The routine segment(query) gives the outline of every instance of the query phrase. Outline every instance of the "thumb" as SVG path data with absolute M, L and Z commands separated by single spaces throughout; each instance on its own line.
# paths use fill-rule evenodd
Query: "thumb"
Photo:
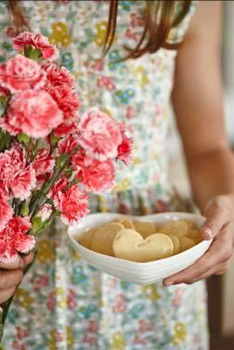
M 202 226 L 200 230 L 202 238 L 208 240 L 213 238 L 218 235 L 222 228 L 226 222 L 226 214 L 225 210 L 214 204 L 209 204 L 211 205 L 208 205 L 204 212 L 204 214 L 207 219 Z

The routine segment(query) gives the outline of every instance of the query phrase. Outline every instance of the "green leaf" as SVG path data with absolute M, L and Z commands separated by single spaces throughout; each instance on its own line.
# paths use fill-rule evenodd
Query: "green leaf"
M 24 56 L 33 60 L 37 61 L 41 56 L 41 50 L 40 50 L 36 48 L 31 47 L 33 46 L 26 45 L 24 49 Z
M 29 213 L 29 207 L 27 203 L 24 203 L 21 209 L 20 214 L 23 216 L 27 216 Z
M 30 140 L 30 137 L 27 135 L 22 133 L 18 135 L 17 138 L 19 141 L 25 144 L 28 144 Z
M 43 226 L 44 223 L 42 222 L 41 217 L 33 217 L 32 222 L 32 230 L 35 232 L 39 231 Z
M 5 135 L 1 129 L 0 130 L 0 151 L 3 151 L 6 147 L 6 142 Z
M 0 96 L 0 102 L 4 107 L 6 105 L 8 97 L 6 96 Z

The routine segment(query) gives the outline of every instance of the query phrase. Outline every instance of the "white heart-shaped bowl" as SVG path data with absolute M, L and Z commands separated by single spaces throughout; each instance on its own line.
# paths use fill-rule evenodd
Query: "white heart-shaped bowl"
M 113 213 L 97 213 L 95 214 L 90 214 L 77 225 L 69 227 L 68 231 L 68 235 L 73 246 L 86 261 L 96 268 L 106 273 L 128 282 L 132 282 L 141 285 L 148 285 L 161 280 L 187 268 L 200 258 L 208 249 L 212 242 L 211 240 L 201 242 L 190 249 L 173 256 L 159 260 L 141 263 L 130 261 L 97 253 L 80 245 L 77 240 L 81 237 L 84 232 L 92 227 L 96 227 L 125 215 Z M 170 212 L 145 216 L 131 217 L 136 221 L 145 221 L 152 222 L 159 224 L 169 221 L 185 220 L 189 220 L 195 223 L 198 228 L 203 224 L 205 218 L 199 215 L 195 214 Z

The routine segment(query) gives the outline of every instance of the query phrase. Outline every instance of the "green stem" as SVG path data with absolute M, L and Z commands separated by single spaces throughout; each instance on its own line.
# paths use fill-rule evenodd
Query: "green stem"
M 60 168 L 56 169 L 51 178 L 47 183 L 45 182 L 42 188 L 41 192 L 36 201 L 33 205 L 30 211 L 30 212 L 31 218 L 43 204 L 45 204 L 47 197 L 46 197 L 49 192 L 51 188 L 60 177 L 64 168 L 67 165 L 65 164 Z

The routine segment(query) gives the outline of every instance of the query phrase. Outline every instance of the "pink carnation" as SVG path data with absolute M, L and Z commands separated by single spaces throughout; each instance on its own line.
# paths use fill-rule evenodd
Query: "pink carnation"
M 81 103 L 78 95 L 75 90 L 75 86 L 74 79 L 71 75 L 67 70 L 67 69 L 63 67 L 61 68 L 54 64 L 48 65 L 43 65 L 43 69 L 45 70 L 47 77 L 45 86 L 45 90 L 52 96 L 57 103 L 59 107 L 63 112 L 64 116 L 66 120 L 70 120 L 76 117 Z
M 50 154 L 49 149 L 40 149 L 32 165 L 35 170 L 37 176 L 44 174 L 48 172 L 52 172 L 53 169 L 55 165 L 55 159 Z
M 81 183 L 86 191 L 90 192 L 97 191 L 103 191 L 108 189 L 112 187 L 114 182 L 114 167 L 111 160 L 107 159 L 108 160 L 102 162 L 96 159 L 89 158 L 84 152 L 77 152 L 72 158 L 72 163 L 77 172 L 76 178 L 82 178 Z
M 13 128 L 32 137 L 37 138 L 41 138 L 47 136 L 51 132 L 53 128 L 57 127 L 63 120 L 63 115 L 58 106 L 51 96 L 47 92 L 41 91 L 26 90 L 26 91 L 15 94 L 12 98 L 10 104 L 7 120 L 8 124 L 3 126 L 9 131 Z
M 7 131 L 11 134 L 9 135 L 15 136 L 19 134 L 20 132 L 21 134 L 21 130 L 20 128 L 16 128 L 15 126 L 10 123 L 10 120 L 8 115 L 6 114 L 4 117 L 0 118 L 0 128 L 2 128 L 2 130 Z
M 32 33 L 28 32 L 24 32 L 12 39 L 14 49 L 19 50 L 17 51 L 22 51 L 26 48 L 24 47 L 30 46 L 34 48 L 39 49 L 41 52 L 42 57 L 47 60 L 52 61 L 56 60 L 58 57 L 58 51 L 56 47 L 50 44 L 48 38 L 39 34 Z
M 27 199 L 30 196 L 31 192 L 35 187 L 36 183 L 35 170 L 33 169 L 31 164 L 27 165 L 24 151 L 19 145 L 14 145 L 10 150 L 6 150 L 4 153 L 0 153 L 0 180 L 4 185 L 4 190 L 7 194 L 11 190 L 13 197 L 23 200 Z
M 46 74 L 36 62 L 23 56 L 19 54 L 13 58 L 9 60 L 5 63 L 0 65 L 0 82 L 4 87 L 8 88 L 12 92 L 16 92 L 20 90 L 24 90 L 32 88 L 37 88 L 41 87 L 44 83 Z
M 69 86 L 65 85 L 54 86 L 50 85 L 45 85 L 45 89 L 53 98 L 57 103 L 60 109 L 63 113 L 65 119 L 72 119 L 76 117 L 77 117 L 79 108 L 81 103 L 78 94 L 72 89 Z
M 52 173 L 46 172 L 45 173 L 37 176 L 36 179 L 36 190 L 40 190 L 44 183 L 49 181 L 52 175 Z
M 2 189 L 0 191 L 0 231 L 3 230 L 12 217 L 13 215 L 13 208 L 10 206 L 9 201 Z
M 6 263 L 14 261 L 17 257 L 19 253 L 27 253 L 32 250 L 35 245 L 35 241 L 34 237 L 26 234 L 31 227 L 30 218 L 26 217 L 15 216 L 9 221 L 7 225 L 0 233 L 0 261 Z
M 73 224 L 78 222 L 82 217 L 86 216 L 89 212 L 88 205 L 90 204 L 88 203 L 89 197 L 82 192 L 80 190 L 77 185 L 73 185 L 65 191 L 64 192 L 60 191 L 58 193 L 55 199 L 54 200 L 55 207 L 61 212 L 61 217 L 62 221 L 66 224 Z
M 0 85 L 0 97 L 7 97 L 9 93 L 9 90 L 6 88 Z
M 72 88 L 74 88 L 75 84 L 75 81 L 73 77 L 68 70 L 64 67 L 60 67 L 53 63 L 49 64 L 45 64 L 41 67 L 45 70 L 47 77 L 47 84 L 49 83 L 53 86 L 67 85 Z
M 69 135 L 58 142 L 58 146 L 57 150 L 59 155 L 63 153 L 70 154 L 77 146 L 78 148 L 79 142 L 79 135 L 75 133 L 74 133 L 70 135 Z
M 76 116 L 75 118 L 65 121 L 67 122 L 62 123 L 56 128 L 53 131 L 54 134 L 58 137 L 65 137 L 65 136 L 74 132 L 77 130 L 78 122 L 79 124 L 79 120 Z
M 57 198 L 58 193 L 63 191 L 68 184 L 68 181 L 66 177 L 63 177 L 59 179 L 54 185 L 51 189 L 48 196 L 49 198 L 53 198 L 53 199 Z
M 125 133 L 125 126 L 123 122 L 121 125 L 122 141 L 120 145 L 118 147 L 118 153 L 116 159 L 117 160 L 121 160 L 124 164 L 128 165 L 131 163 L 132 159 L 133 155 L 132 157 L 133 138 L 128 138 Z
M 120 125 L 117 121 L 111 118 L 96 108 L 92 108 L 83 116 L 79 125 L 79 129 L 81 133 L 80 143 L 87 153 L 96 158 L 102 161 L 112 157 L 117 157 L 117 151 L 118 146 L 122 143 L 122 137 Z

